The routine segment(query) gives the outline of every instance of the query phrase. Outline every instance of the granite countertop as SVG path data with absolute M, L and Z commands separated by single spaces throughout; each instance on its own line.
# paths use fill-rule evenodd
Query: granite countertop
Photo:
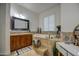
M 26 32 L 14 32 L 10 33 L 10 36 L 21 35 L 29 34 L 33 34 L 34 33 Z
M 64 42 L 57 42 L 57 44 L 58 44 L 68 52 L 75 56 L 79 56 L 79 47 L 72 44 L 68 44 Z

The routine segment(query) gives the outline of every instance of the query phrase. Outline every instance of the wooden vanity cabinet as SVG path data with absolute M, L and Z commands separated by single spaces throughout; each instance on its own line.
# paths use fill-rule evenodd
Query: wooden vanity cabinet
M 10 36 L 10 47 L 11 51 L 14 51 L 19 49 L 25 47 L 32 45 L 32 34 L 27 34 L 23 35 L 18 35 Z

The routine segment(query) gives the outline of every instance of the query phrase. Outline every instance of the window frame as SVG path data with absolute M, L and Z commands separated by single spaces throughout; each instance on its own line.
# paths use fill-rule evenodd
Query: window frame
M 52 15 L 44 16 L 43 19 L 43 31 L 55 31 L 56 22 L 55 18 L 56 19 L 54 14 L 50 14 Z M 49 19 L 49 17 L 53 15 L 54 17 L 54 29 L 52 30 L 49 29 L 49 21 L 48 22 L 48 30 L 45 30 L 44 23 L 45 22 L 44 19 L 46 17 L 48 17 L 48 21 Z

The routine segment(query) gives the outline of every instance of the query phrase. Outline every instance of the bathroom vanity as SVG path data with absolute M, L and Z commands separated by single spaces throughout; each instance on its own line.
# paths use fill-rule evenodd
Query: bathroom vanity
M 25 47 L 32 45 L 32 33 L 20 33 L 16 32 L 18 33 L 11 33 L 10 38 L 10 47 L 11 51 L 14 51 L 19 49 Z
M 56 47 L 58 49 L 59 52 L 58 52 L 58 55 L 60 56 L 61 54 L 65 56 L 79 56 L 79 47 L 72 44 L 64 43 L 64 42 L 58 42 L 56 43 Z M 62 53 L 60 54 L 60 53 Z

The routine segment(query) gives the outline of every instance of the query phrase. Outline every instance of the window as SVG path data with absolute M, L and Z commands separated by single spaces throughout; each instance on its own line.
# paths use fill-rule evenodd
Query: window
M 55 31 L 55 15 L 49 15 L 51 16 L 44 17 L 44 31 Z

